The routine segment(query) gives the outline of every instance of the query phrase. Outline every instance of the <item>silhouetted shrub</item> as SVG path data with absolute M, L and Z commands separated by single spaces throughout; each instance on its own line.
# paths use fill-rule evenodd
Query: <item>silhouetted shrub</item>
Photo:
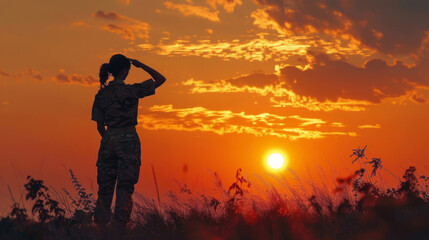
M 27 178 L 28 182 L 24 186 L 27 191 L 26 197 L 27 201 L 29 199 L 34 200 L 32 211 L 33 214 L 37 213 L 38 219 L 42 222 L 46 222 L 52 220 L 63 220 L 65 212 L 59 205 L 58 201 L 52 199 L 48 191 L 48 188 L 44 185 L 42 180 L 36 180 L 29 176 Z
M 284 195 L 272 186 L 267 186 L 267 199 L 251 194 L 252 183 L 242 176 L 242 169 L 237 169 L 234 182 L 224 189 L 221 179 L 214 172 L 215 184 L 219 191 L 217 195 L 203 194 L 197 195 L 186 185 L 179 184 L 182 201 L 171 190 L 168 194 L 170 201 L 163 203 L 143 198 L 135 203 L 134 215 L 129 234 L 130 239 L 249 239 L 416 239 L 429 239 L 429 222 L 428 177 L 424 176 L 418 177 L 416 167 L 408 167 L 397 186 L 383 190 L 372 179 L 379 176 L 379 171 L 385 170 L 394 175 L 382 166 L 380 158 L 372 158 L 371 162 L 362 162 L 367 158 L 364 152 L 366 148 L 353 150 L 353 162 L 360 161 L 364 168 L 359 169 L 349 176 L 336 178 L 336 188 L 331 192 L 314 191 L 310 194 L 301 193 L 290 187 L 292 195 Z M 94 204 L 93 196 L 78 181 L 74 173 L 70 170 L 71 179 L 76 192 L 74 196 L 64 189 L 71 207 L 65 202 L 53 200 L 42 180 L 36 180 L 30 177 L 25 185 L 26 199 L 32 201 L 32 213 L 36 216 L 38 221 L 29 219 L 26 209 L 14 202 L 9 216 L 0 219 L 0 239 L 118 239 L 112 227 L 103 232 L 99 232 L 92 223 Z M 372 168 L 371 175 L 366 171 L 365 164 L 371 164 Z M 68 211 L 66 216 L 63 206 Z

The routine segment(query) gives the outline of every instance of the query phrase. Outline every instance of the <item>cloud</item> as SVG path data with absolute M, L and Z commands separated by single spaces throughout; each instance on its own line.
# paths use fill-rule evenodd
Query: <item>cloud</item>
M 58 74 L 50 78 L 58 83 L 79 84 L 85 86 L 92 86 L 99 85 L 99 80 L 93 76 L 89 75 L 85 77 L 80 74 L 75 73 L 73 74 L 67 74 L 64 69 L 60 69 Z M 0 70 L 0 78 L 2 76 L 11 78 L 15 80 L 22 80 L 28 77 L 37 81 L 40 82 L 45 80 L 45 77 L 42 76 L 39 71 L 31 68 L 28 68 L 27 70 L 14 73 L 7 73 Z
M 264 88 L 265 86 L 269 86 L 276 85 L 281 83 L 280 80 L 277 75 L 273 74 L 259 73 L 253 73 L 251 74 L 246 74 L 233 78 L 226 80 L 221 84 L 226 85 L 228 85 L 228 83 L 236 87 L 240 88 L 247 87 L 251 87 Z M 264 95 L 263 91 L 260 95 Z M 204 84 L 200 85 L 203 86 Z M 274 92 L 274 90 L 271 91 Z
M 354 66 L 342 60 L 332 60 L 326 55 L 314 55 L 314 61 L 311 68 L 307 69 L 302 69 L 292 66 L 287 66 L 280 70 L 282 79 L 285 81 L 285 85 L 296 94 L 302 96 L 310 96 L 315 98 L 319 101 L 337 101 L 341 98 L 362 101 L 368 101 L 374 103 L 380 103 L 383 99 L 392 98 L 403 96 L 417 87 L 415 86 L 429 86 L 429 79 L 425 67 L 420 63 L 412 67 L 407 66 L 398 61 L 389 66 L 386 61 L 379 59 L 373 59 L 368 61 L 361 67 Z
M 30 68 L 27 70 L 27 74 L 34 79 L 40 81 L 44 80 L 43 76 L 36 70 L 34 70 Z
M 429 3 L 425 0 L 416 0 L 408 3 L 402 0 L 380 0 L 376 1 L 372 0 L 334 0 L 330 1 L 314 0 L 298 0 L 294 1 L 278 0 L 256 0 L 264 9 L 259 9 L 251 14 L 254 19 L 254 24 L 264 28 L 273 28 L 280 32 L 295 35 L 318 33 L 345 38 L 352 38 L 366 46 L 384 53 L 399 54 L 417 53 L 429 29 L 429 19 L 426 14 L 429 12 Z
M 340 122 L 334 122 L 330 124 L 332 125 L 330 126 L 337 127 L 341 127 L 341 128 L 346 126 L 342 123 Z
M 10 73 L 0 70 L 0 77 L 10 78 L 16 80 L 21 80 L 24 78 L 22 77 L 28 76 L 33 79 L 40 81 L 44 80 L 44 78 L 38 71 L 31 68 L 29 68 L 25 71 L 21 71 L 14 73 Z
M 146 39 L 144 38 L 149 38 L 148 33 L 146 26 L 138 25 L 128 26 L 112 24 L 109 24 L 102 26 L 101 29 L 120 35 L 125 39 L 132 40 L 136 39 L 137 38 Z
M 321 102 L 314 98 L 307 96 L 300 96 L 291 90 L 284 87 L 279 76 L 272 74 L 266 74 L 256 73 L 238 77 L 232 79 L 207 82 L 200 80 L 189 79 L 181 83 L 184 85 L 190 87 L 189 93 L 193 94 L 210 93 L 241 93 L 246 92 L 260 95 L 268 98 L 273 107 L 282 107 L 305 108 L 311 111 L 331 111 L 335 110 L 350 111 L 363 111 L 371 103 L 363 101 L 358 101 L 347 99 L 340 99 L 336 102 L 328 101 Z
M 118 22 L 119 21 L 124 21 L 128 23 L 131 23 L 144 25 L 148 25 L 148 24 L 139 20 L 128 17 L 124 15 L 119 14 L 114 12 L 105 12 L 101 10 L 100 10 L 93 14 L 92 13 L 92 17 L 96 18 L 105 19 Z
M 426 103 L 427 101 L 428 100 L 424 97 L 420 95 L 413 94 L 411 98 L 412 100 L 418 103 Z
M 278 22 L 277 22 L 272 18 L 270 16 L 265 10 L 261 9 L 257 9 L 251 13 L 251 16 L 254 20 L 253 24 L 263 29 L 270 29 L 275 30 L 279 33 L 284 34 L 293 35 L 293 32 L 288 31 L 280 26 Z
M 242 5 L 242 1 L 240 0 L 208 0 L 206 1 L 212 8 L 216 9 L 216 5 L 220 5 L 223 6 L 224 10 L 229 13 L 232 13 L 237 5 Z
M 309 51 L 323 52 L 331 54 L 350 55 L 358 55 L 362 57 L 369 56 L 372 51 L 355 45 L 351 42 L 346 43 L 340 40 L 327 41 L 319 38 L 303 36 L 302 37 L 296 36 L 286 38 L 282 37 L 274 37 L 274 39 L 267 39 L 261 34 L 259 38 L 248 40 L 218 41 L 214 42 L 209 39 L 203 39 L 194 41 L 188 40 L 177 40 L 170 43 L 164 42 L 154 47 L 156 53 L 160 55 L 173 56 L 197 56 L 207 58 L 217 57 L 224 60 L 235 59 L 245 60 L 250 62 L 257 61 L 263 61 L 272 60 L 278 62 L 282 62 L 297 56 L 303 57 L 307 55 Z
M 349 99 L 339 99 L 335 102 L 331 101 L 325 101 L 321 102 L 314 98 L 304 96 L 300 96 L 295 94 L 291 91 L 294 94 L 285 98 L 275 97 L 271 97 L 270 101 L 273 107 L 284 107 L 303 108 L 307 109 L 311 111 L 323 111 L 328 112 L 336 110 L 356 112 L 361 111 L 366 111 L 368 107 L 373 104 L 365 101 L 357 101 Z
M 86 86 L 92 86 L 97 85 L 99 84 L 99 80 L 94 77 L 90 75 L 84 77 L 79 74 L 73 73 L 75 74 L 68 75 L 70 74 L 66 74 L 64 69 L 60 69 L 60 71 L 57 75 L 52 78 L 53 80 L 58 82 L 61 83 L 78 84 Z
M 207 82 L 202 80 L 188 79 L 181 84 L 189 87 L 189 93 L 193 94 L 210 93 L 251 93 L 266 97 L 274 107 L 287 107 L 304 108 L 314 111 L 331 111 L 335 110 L 350 111 L 365 111 L 368 106 L 390 100 L 409 100 L 425 104 L 426 100 L 423 96 L 417 94 L 417 89 L 429 87 L 428 64 L 424 61 L 419 61 L 413 66 L 407 66 L 398 61 L 390 65 L 386 61 L 378 59 L 369 60 L 361 67 L 352 65 L 341 59 L 331 59 L 325 54 L 312 54 L 310 63 L 304 67 L 300 66 L 277 65 L 275 74 L 254 73 L 230 79 Z
M 273 136 L 290 140 L 307 139 L 318 139 L 333 135 L 342 136 L 356 136 L 356 132 L 324 131 L 309 128 L 314 127 L 319 128 L 327 122 L 320 119 L 306 118 L 295 115 L 291 116 L 280 116 L 275 114 L 263 113 L 254 115 L 241 112 L 233 112 L 229 110 L 210 110 L 203 107 L 175 108 L 171 105 L 155 105 L 150 108 L 148 113 L 139 116 L 139 125 L 146 129 L 153 130 L 163 129 L 166 130 L 210 132 L 221 135 L 234 133 L 241 134 L 248 134 L 256 136 Z
M 128 17 L 114 12 L 105 12 L 100 10 L 93 14 L 92 13 L 92 17 L 98 19 L 111 21 L 111 23 L 101 25 L 95 22 L 91 23 L 88 21 L 77 21 L 72 23 L 72 26 L 85 27 L 96 27 L 103 30 L 122 36 L 122 38 L 129 40 L 142 39 L 149 39 L 149 32 L 151 28 L 149 24 L 145 22 Z
M 300 126 L 304 126 L 315 125 L 318 127 L 322 126 L 321 125 L 326 123 L 326 121 L 320 119 L 308 118 L 301 117 L 297 115 L 289 116 L 289 118 L 291 118 L 296 119 L 302 121 L 302 124 L 301 122 Z
M 131 40 L 135 40 L 136 38 L 145 39 L 149 39 L 149 34 L 150 26 L 148 23 L 137 20 L 117 13 L 111 12 L 98 11 L 92 16 L 96 18 L 107 19 L 115 22 L 114 24 L 112 23 L 101 26 L 100 28 L 107 31 L 120 35 L 125 39 Z
M 208 8 L 199 6 L 195 6 L 190 4 L 176 4 L 169 1 L 165 2 L 164 1 L 164 6 L 169 9 L 173 9 L 177 10 L 183 14 L 185 16 L 194 16 L 203 18 L 213 22 L 220 22 L 220 20 L 218 16 L 219 12 L 220 11 L 213 11 L 213 12 Z
M 369 125 L 370 124 L 366 125 L 362 125 L 358 126 L 358 128 L 363 129 L 377 129 L 381 128 L 381 125 L 379 124 Z
M 10 74 L 1 70 L 0 71 L 0 77 L 9 77 L 10 75 Z
M 113 12 L 105 12 L 100 10 L 93 14 L 93 17 L 100 18 L 102 18 L 110 20 L 116 20 L 127 19 L 118 14 Z

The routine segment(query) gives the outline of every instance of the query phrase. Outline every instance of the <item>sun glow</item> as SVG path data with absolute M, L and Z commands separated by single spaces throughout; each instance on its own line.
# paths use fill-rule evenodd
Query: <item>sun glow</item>
M 274 153 L 270 155 L 267 160 L 268 165 L 273 169 L 279 169 L 284 166 L 285 161 L 283 156 L 279 153 Z

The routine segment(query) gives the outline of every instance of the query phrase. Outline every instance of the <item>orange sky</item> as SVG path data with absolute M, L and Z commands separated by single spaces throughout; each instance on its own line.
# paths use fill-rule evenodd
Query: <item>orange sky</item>
M 266 153 L 277 150 L 287 154 L 290 169 L 303 179 L 309 177 L 309 171 L 316 179 L 321 169 L 333 176 L 345 176 L 360 166 L 351 164 L 349 156 L 354 148 L 368 145 L 368 157 L 381 157 L 384 167 L 400 176 L 409 165 L 414 165 L 422 175 L 428 171 L 426 156 L 429 131 L 428 79 L 429 9 L 426 1 L 416 1 L 406 6 L 400 0 L 388 1 L 357 0 L 337 1 L 301 0 L 297 1 L 269 0 L 154 0 L 30 1 L 4 1 L 0 10 L 0 178 L 0 214 L 8 213 L 11 202 L 7 186 L 11 188 L 16 199 L 28 174 L 41 179 L 56 189 L 72 187 L 66 169 L 71 168 L 86 187 L 96 192 L 96 171 L 95 164 L 100 138 L 90 117 L 93 98 L 98 89 L 98 69 L 116 52 L 146 63 L 166 76 L 167 81 L 153 96 L 140 100 L 138 132 L 142 143 L 142 163 L 140 180 L 136 187 L 137 191 L 151 198 L 155 193 L 150 165 L 154 165 L 162 195 L 179 188 L 174 180 L 189 184 L 195 191 L 210 191 L 213 185 L 211 171 L 218 172 L 226 185 L 230 184 L 238 167 L 252 180 L 257 176 L 270 178 L 264 164 Z M 149 76 L 140 69 L 132 68 L 126 82 L 131 83 L 146 80 Z M 290 171 L 285 170 L 284 176 L 293 178 Z M 385 180 L 391 178 L 384 172 Z M 185 164 L 189 171 L 182 171 Z

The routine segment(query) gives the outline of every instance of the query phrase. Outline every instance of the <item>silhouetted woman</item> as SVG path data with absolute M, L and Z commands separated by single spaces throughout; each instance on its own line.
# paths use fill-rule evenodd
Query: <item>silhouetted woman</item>
M 158 72 L 135 59 L 129 59 L 119 53 L 110 58 L 109 63 L 102 64 L 99 75 L 100 77 L 100 89 L 95 96 L 92 112 L 92 120 L 97 121 L 97 129 L 102 138 L 101 140 L 97 162 L 97 182 L 99 186 L 95 212 L 95 221 L 102 229 L 110 221 L 111 213 L 111 204 L 116 183 L 116 201 L 114 213 L 114 219 L 115 225 L 121 233 L 126 230 L 126 225 L 129 221 L 133 203 L 131 198 L 134 191 L 134 185 L 138 182 L 141 162 L 141 153 L 140 140 L 135 128 L 137 124 L 138 107 L 139 99 L 148 96 L 155 94 L 155 89 L 162 85 L 166 79 Z M 132 84 L 125 84 L 124 82 L 129 72 L 131 64 L 146 71 L 154 79 L 149 79 L 140 83 Z M 109 74 L 113 75 L 114 79 L 106 84 Z

